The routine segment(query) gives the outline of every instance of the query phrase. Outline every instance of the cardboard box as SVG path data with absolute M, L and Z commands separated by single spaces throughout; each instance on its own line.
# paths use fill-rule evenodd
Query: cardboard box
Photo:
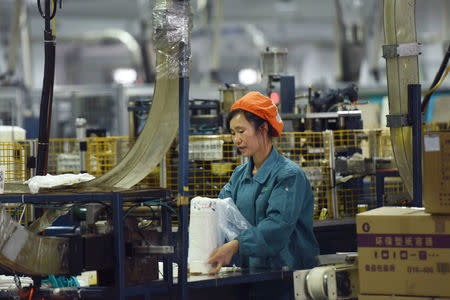
M 402 295 L 444 297 L 450 297 L 450 216 L 440 215 L 432 215 L 425 212 L 423 208 L 387 207 L 381 207 L 357 215 L 358 257 L 360 289 L 360 294 Z
M 440 214 L 450 214 L 450 131 L 441 131 L 439 132 L 425 132 L 423 140 L 423 205 L 425 208 L 426 212 Z
M 432 297 L 426 297 L 406 296 L 386 295 L 359 295 L 357 300 L 449 300 L 450 298 Z

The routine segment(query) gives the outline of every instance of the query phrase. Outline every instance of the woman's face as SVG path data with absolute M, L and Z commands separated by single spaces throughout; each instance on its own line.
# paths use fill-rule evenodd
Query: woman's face
M 240 151 L 244 156 L 248 157 L 252 156 L 259 151 L 261 151 L 263 142 L 263 135 L 255 130 L 254 125 L 246 119 L 244 114 L 240 112 L 233 117 L 230 121 L 230 129 L 234 144 L 235 144 Z

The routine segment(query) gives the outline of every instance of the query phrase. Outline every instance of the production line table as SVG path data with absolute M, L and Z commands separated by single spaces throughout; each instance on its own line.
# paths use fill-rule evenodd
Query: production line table
M 87 292 L 97 295 L 107 293 L 105 296 L 112 296 L 113 298 L 122 300 L 127 296 L 138 295 L 151 289 L 141 289 L 146 286 L 126 286 L 124 271 L 125 265 L 124 260 L 125 256 L 123 224 L 123 202 L 140 202 L 155 198 L 162 199 L 169 199 L 170 195 L 170 191 L 163 189 L 131 190 L 117 190 L 109 188 L 106 189 L 90 187 L 83 191 L 67 189 L 52 191 L 43 191 L 37 194 L 23 193 L 11 193 L 0 195 L 0 203 L 7 203 L 38 204 L 50 204 L 55 203 L 62 204 L 85 203 L 107 202 L 111 203 L 113 215 L 113 223 L 114 251 L 116 259 L 114 266 L 114 273 L 115 283 L 114 287 L 104 288 L 86 288 Z M 170 235 L 171 228 L 169 221 L 169 215 L 165 209 L 163 209 L 163 230 L 169 230 Z M 164 284 L 152 285 L 151 290 L 156 289 L 164 288 Z M 172 263 L 167 257 L 163 259 L 165 264 Z
M 183 249 L 179 249 L 173 256 L 164 258 L 164 279 L 153 281 L 147 284 L 130 286 L 126 284 L 124 273 L 124 259 L 117 259 L 114 266 L 115 278 L 115 285 L 104 287 L 90 287 L 47 289 L 42 289 L 43 296 L 66 296 L 74 298 L 123 299 L 129 296 L 141 296 L 145 299 L 168 299 L 157 297 L 174 293 L 179 293 L 177 299 L 188 300 L 188 294 L 195 291 L 248 284 L 259 282 L 281 281 L 292 280 L 292 271 L 245 270 L 221 273 L 215 276 L 187 276 L 186 282 L 173 277 L 173 270 L 169 267 L 174 261 L 183 263 L 183 259 L 176 256 L 185 253 Z M 88 192 L 61 191 L 51 192 L 45 192 L 38 194 L 4 194 L 0 196 L 0 203 L 23 203 L 27 204 L 40 203 L 71 203 L 82 202 L 86 203 L 102 201 L 110 202 L 113 210 L 114 238 L 114 249 L 116 257 L 124 257 L 124 247 L 123 230 L 118 230 L 123 227 L 123 201 L 141 201 L 146 198 L 145 191 L 112 191 L 106 192 L 92 189 Z M 350 241 L 343 244 L 339 251 L 354 251 L 355 221 L 353 217 L 346 219 L 315 222 L 314 229 L 322 251 L 329 247 L 332 253 L 336 253 L 336 246 L 334 242 L 329 245 L 321 243 L 321 240 L 326 242 L 333 236 L 341 241 L 343 237 L 347 237 Z M 163 189 L 156 189 L 151 191 L 153 197 L 166 198 L 170 196 L 168 191 Z M 169 214 L 165 213 L 163 219 L 164 230 L 171 234 L 172 230 Z M 187 212 L 179 212 L 184 220 L 180 220 L 181 230 L 187 230 Z M 0 298 L 4 298 L 11 294 L 17 296 L 17 290 L 0 290 Z M 181 247 L 187 247 L 187 241 L 181 242 Z M 180 287 L 185 291 L 180 294 Z
M 69 190 L 48 192 L 44 191 L 38 194 L 17 193 L 13 194 L 4 194 L 0 196 L 0 202 L 7 203 L 39 204 L 50 203 L 67 204 L 71 203 L 110 202 L 113 210 L 114 238 L 115 257 L 124 257 L 123 230 L 119 230 L 123 227 L 123 215 L 122 206 L 124 201 L 142 201 L 146 199 L 145 191 L 111 191 L 107 192 L 91 188 L 86 192 L 77 192 Z M 43 296 L 54 296 L 58 295 L 79 298 L 104 298 L 124 299 L 129 296 L 142 296 L 146 299 L 153 299 L 154 295 L 167 294 L 178 289 L 178 278 L 173 278 L 172 268 L 168 268 L 164 275 L 164 280 L 159 280 L 143 285 L 136 285 L 130 286 L 126 285 L 124 275 L 124 259 L 117 259 L 114 265 L 115 279 L 115 285 L 107 287 L 90 287 L 45 289 L 41 290 Z M 244 270 L 237 272 L 227 272 L 214 276 L 188 276 L 185 285 L 186 290 L 209 288 L 275 280 L 292 280 L 292 271 L 248 271 Z M 165 198 L 169 197 L 169 191 L 162 189 L 151 190 L 151 197 Z M 18 290 L 0 290 L 0 298 L 18 295 Z M 163 260 L 166 266 L 176 261 L 176 256 Z M 167 221 L 168 216 L 166 216 L 166 230 L 172 231 Z M 182 298 L 186 298 L 185 294 Z
M 228 272 L 220 273 L 216 275 L 202 275 L 188 276 L 187 288 L 191 293 L 194 290 L 200 291 L 201 289 L 216 288 L 228 286 L 234 286 L 259 282 L 278 281 L 285 280 L 292 281 L 292 271 L 268 271 L 260 270 L 256 271 L 242 270 L 243 271 Z M 45 288 L 40 291 L 44 297 L 61 297 L 90 299 L 112 297 L 117 296 L 113 287 L 71 287 L 67 288 L 50 289 Z M 145 299 L 168 299 L 167 296 L 171 294 L 171 290 L 176 291 L 178 278 L 174 278 L 172 285 L 162 280 L 155 281 L 145 285 L 127 286 L 125 292 L 126 296 L 145 295 Z M 13 295 L 17 296 L 17 290 L 12 290 L 8 291 L 0 291 L 0 297 Z

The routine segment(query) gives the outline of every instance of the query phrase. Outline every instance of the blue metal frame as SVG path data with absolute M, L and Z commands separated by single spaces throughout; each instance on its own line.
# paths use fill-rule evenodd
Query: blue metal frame
M 421 109 L 421 84 L 408 84 L 408 125 L 412 127 L 413 164 L 413 206 L 418 207 L 422 207 L 422 127 L 423 121 Z M 377 170 L 376 175 L 376 182 L 377 204 L 378 207 L 383 206 L 382 196 L 384 192 L 384 177 L 399 177 L 398 171 L 394 170 Z
M 179 237 L 178 259 L 178 279 L 180 283 L 178 286 L 178 299 L 187 299 L 188 292 L 187 285 L 187 268 L 188 246 L 188 204 L 183 202 L 189 196 L 189 181 L 188 177 L 189 173 L 188 149 L 189 145 L 189 79 L 187 70 L 185 68 L 189 68 L 189 45 L 181 41 L 180 46 L 180 67 L 182 71 L 179 78 L 179 171 L 178 190 L 180 199 L 179 214 L 180 218 L 178 232 Z M 178 1 L 188 3 L 188 0 L 180 0 Z
M 421 99 L 421 84 L 409 84 L 408 87 L 408 95 L 409 115 L 412 126 L 413 157 L 413 205 L 416 207 L 422 207 L 422 124 Z
M 116 259 L 115 268 L 115 292 L 119 300 L 125 299 L 126 292 L 125 289 L 126 286 L 125 281 L 125 265 L 124 261 L 125 253 L 124 246 L 123 223 L 122 198 L 120 194 L 116 194 L 115 201 L 112 201 L 113 211 L 114 237 L 114 241 L 115 261 Z
M 170 213 L 168 213 L 167 209 L 163 208 L 161 213 L 163 222 L 162 225 L 162 232 L 166 232 L 167 234 L 163 236 L 162 243 L 166 245 L 173 245 L 172 230 L 171 217 Z M 172 264 L 174 259 L 170 256 L 165 256 L 162 258 L 163 264 L 163 278 L 166 283 L 167 281 L 168 289 L 169 290 L 173 287 L 173 271 Z
M 115 261 L 115 287 L 95 287 L 75 288 L 74 290 L 78 295 L 83 294 L 92 296 L 99 295 L 111 297 L 112 296 L 116 299 L 124 300 L 127 296 L 144 295 L 145 299 L 150 299 L 151 293 L 160 293 L 169 291 L 173 284 L 172 268 L 172 258 L 168 257 L 163 260 L 165 273 L 163 282 L 153 282 L 147 285 L 127 286 L 125 280 L 125 263 L 124 259 L 125 255 L 123 227 L 123 197 L 122 193 L 91 193 L 69 194 L 5 194 L 0 196 L 0 203 L 14 203 L 35 204 L 57 202 L 61 204 L 80 202 L 89 203 L 89 202 L 110 201 L 113 209 L 114 243 Z M 163 219 L 162 227 L 166 236 L 163 235 L 163 242 L 172 242 L 171 233 L 170 215 L 165 207 L 162 207 Z

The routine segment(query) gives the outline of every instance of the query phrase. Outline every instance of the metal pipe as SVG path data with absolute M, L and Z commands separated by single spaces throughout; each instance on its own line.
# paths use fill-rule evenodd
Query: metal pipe
M 218 72 L 220 68 L 221 33 L 222 29 L 223 17 L 223 0 L 215 0 L 213 4 L 214 14 L 213 35 L 211 48 L 211 69 L 210 67 L 211 72 Z
M 114 123 L 114 127 L 113 130 L 121 135 L 126 136 L 129 132 L 129 127 L 128 129 L 129 122 L 127 122 L 128 114 L 129 116 L 127 109 L 129 101 L 129 98 L 122 84 L 118 84 L 116 87 L 117 92 L 116 93 L 119 105 L 116 106 L 116 114 L 118 117 L 118 122 Z
M 28 89 L 32 88 L 33 82 L 33 70 L 32 65 L 31 44 L 30 33 L 28 19 L 28 12 L 26 6 L 22 6 L 20 18 L 20 33 L 22 53 L 23 72 L 24 82 L 24 86 Z
M 58 42 L 69 42 L 80 41 L 88 43 L 97 43 L 105 41 L 110 41 L 112 40 L 121 43 L 129 51 L 132 62 L 132 64 L 137 70 L 141 70 L 143 66 L 143 61 L 140 46 L 137 40 L 128 32 L 124 30 L 120 29 L 108 29 L 103 31 L 93 31 L 84 33 L 80 35 L 66 36 L 58 36 Z
M 160 163 L 160 187 L 165 188 L 167 188 L 167 168 L 166 155 L 164 155 Z
M 329 156 L 330 172 L 329 177 L 330 175 L 331 195 L 331 204 L 329 200 L 328 205 L 328 207 L 332 208 L 333 219 L 338 219 L 340 218 L 339 214 L 339 210 L 337 198 L 336 182 L 335 177 L 335 157 L 334 138 L 332 130 L 328 130 L 324 132 L 324 137 L 328 140 L 329 146 Z
M 80 164 L 80 173 L 87 173 L 86 160 L 87 145 L 86 140 L 86 132 L 87 120 L 84 118 L 76 118 L 75 122 L 76 132 L 76 137 L 78 141 L 79 146 Z
M 20 18 L 23 5 L 23 0 L 17 0 L 11 24 L 11 34 L 8 53 L 8 60 L 7 73 L 11 75 L 15 70 L 17 58 L 17 52 L 20 34 L 19 36 L 19 30 Z

